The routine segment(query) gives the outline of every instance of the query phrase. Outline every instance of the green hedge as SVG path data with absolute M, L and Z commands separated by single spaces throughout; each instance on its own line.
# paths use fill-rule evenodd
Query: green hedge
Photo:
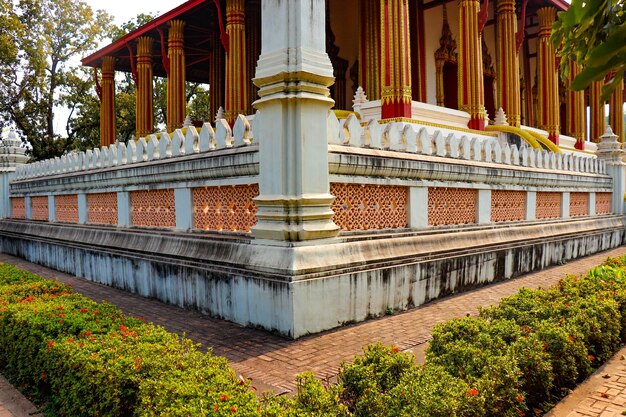
M 453 320 L 435 327 L 424 365 L 416 365 L 413 356 L 382 345 L 371 345 L 351 363 L 341 364 L 338 384 L 325 385 L 308 372 L 297 377 L 298 389 L 295 397 L 257 397 L 247 382 L 239 379 L 224 358 L 202 353 L 194 343 L 139 319 L 127 316 L 110 304 L 94 302 L 73 292 L 71 288 L 4 264 L 0 264 L 0 368 L 11 380 L 47 403 L 47 414 L 62 416 L 230 416 L 237 415 L 267 417 L 342 416 L 430 416 L 435 417 L 522 416 L 531 411 L 547 409 L 612 355 L 626 339 L 626 258 L 610 259 L 581 278 L 566 277 L 548 291 L 523 289 L 494 306 L 481 310 L 478 316 Z
M 25 389 L 39 400 L 47 403 L 46 411 L 48 415 L 71 416 L 225 416 L 242 415 L 246 416 L 271 415 L 268 406 L 262 404 L 246 382 L 239 379 L 224 358 L 201 353 L 193 342 L 135 318 L 127 316 L 110 304 L 94 302 L 73 292 L 70 287 L 20 270 L 3 263 L 0 267 L 0 367 L 13 383 Z
M 547 410 L 609 357 L 626 341 L 626 257 L 609 259 L 582 278 L 570 276 L 563 279 L 553 288 L 546 290 L 521 289 L 517 294 L 502 300 L 499 305 L 481 309 L 479 316 L 452 320 L 436 326 L 433 331 L 433 339 L 427 351 L 425 365 L 415 365 L 413 356 L 382 345 L 370 346 L 351 363 L 342 365 L 338 384 L 325 391 L 328 400 L 323 403 L 311 401 L 310 391 L 319 391 L 319 383 L 309 375 L 296 396 L 283 406 L 287 409 L 298 409 L 300 416 L 340 415 L 345 416 L 395 416 L 517 417 Z M 335 402 L 339 404 L 331 415 L 326 408 Z

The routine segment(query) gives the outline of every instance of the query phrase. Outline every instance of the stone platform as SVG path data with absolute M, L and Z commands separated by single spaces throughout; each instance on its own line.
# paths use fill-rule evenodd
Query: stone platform
M 438 298 L 516 276 L 621 245 L 624 241 L 625 217 L 620 215 L 597 215 L 558 220 L 434 228 L 424 231 L 383 231 L 375 233 L 350 235 L 311 244 L 259 242 L 246 236 L 222 236 L 215 234 L 25 221 L 0 220 L 0 251 L 74 275 L 244 325 L 262 328 L 291 338 L 295 338 L 382 315 L 389 309 L 405 310 Z

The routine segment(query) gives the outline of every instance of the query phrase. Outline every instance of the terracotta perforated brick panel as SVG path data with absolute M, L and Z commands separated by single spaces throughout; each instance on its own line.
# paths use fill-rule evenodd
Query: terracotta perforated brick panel
M 359 230 L 405 228 L 408 224 L 407 212 L 408 198 L 408 187 L 360 184 L 331 183 L 331 193 L 335 198 L 332 205 L 334 213 L 334 222 L 343 230 Z
M 15 197 L 11 199 L 11 218 L 16 219 L 25 219 L 26 215 L 25 198 L 23 197 Z
M 71 195 L 61 195 L 55 196 L 56 216 L 56 221 L 60 222 L 77 223 L 79 219 L 78 210 L 78 196 L 75 194 Z
M 491 191 L 491 222 L 519 221 L 526 219 L 526 191 L 495 190 Z
M 536 192 L 536 218 L 538 219 L 561 218 L 561 192 Z
M 596 197 L 595 212 L 597 214 L 611 214 L 612 193 L 596 193 Z
M 118 221 L 118 210 L 117 193 L 113 192 L 108 193 L 96 193 L 87 195 L 87 223 L 109 225 L 117 225 Z
M 589 214 L 589 193 L 581 192 L 570 193 L 570 206 L 569 213 L 571 217 L 582 216 Z
M 48 204 L 48 196 L 38 196 L 36 197 L 31 197 L 31 216 L 32 220 L 48 221 L 49 217 Z
M 175 201 L 173 189 L 163 189 L 161 190 L 156 190 L 134 191 L 130 193 L 131 211 L 131 224 L 137 226 L 162 227 L 175 227 L 176 223 L 175 214 Z
M 439 225 L 468 224 L 476 223 L 476 218 L 477 190 L 473 189 L 455 188 L 446 188 L 432 187 L 428 189 L 428 224 L 435 226 Z
M 256 214 L 257 208 L 252 199 L 259 195 L 258 184 L 245 185 L 202 187 L 192 189 L 193 203 L 194 228 L 206 230 L 244 232 L 250 232 L 252 226 L 257 223 Z

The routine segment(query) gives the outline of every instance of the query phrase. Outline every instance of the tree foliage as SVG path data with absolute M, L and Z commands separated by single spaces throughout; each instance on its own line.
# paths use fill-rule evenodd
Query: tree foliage
M 564 12 L 559 12 L 557 21 L 554 23 L 551 41 L 561 57 L 561 72 L 566 79 L 570 72 L 570 59 L 583 67 L 582 72 L 572 81 L 571 88 L 575 90 L 581 90 L 586 88 L 594 81 L 604 80 L 607 75 L 613 75 L 603 88 L 603 98 L 607 99 L 623 78 L 626 67 L 626 2 L 622 0 L 572 0 L 569 9 Z
M 100 103 L 94 88 L 94 71 L 81 66 L 77 59 L 96 49 L 102 40 L 115 40 L 154 19 L 153 14 L 140 14 L 135 18 L 119 26 L 113 26 L 111 16 L 100 10 L 94 11 L 82 0 L 0 0 L 0 128 L 6 125 L 16 128 L 32 146 L 32 158 L 38 160 L 58 156 L 69 151 L 98 147 L 100 140 Z M 131 74 L 118 72 L 116 76 L 116 105 L 117 139 L 124 142 L 135 136 L 136 108 L 136 88 Z M 187 83 L 188 113 L 193 120 L 208 120 L 208 90 L 199 83 Z M 166 79 L 154 77 L 154 115 L 155 129 L 166 124 Z M 59 121 L 59 114 L 68 116 Z
M 102 10 L 94 11 L 82 0 L 0 0 L 0 20 L 2 27 L 0 39 L 0 116 L 4 122 L 15 126 L 31 144 L 33 157 L 39 159 L 58 155 L 75 147 L 76 134 L 62 139 L 55 131 L 55 107 L 69 102 L 71 96 L 85 91 L 86 85 L 78 75 L 75 66 L 71 66 L 71 61 L 94 49 L 102 38 L 106 36 L 112 18 Z

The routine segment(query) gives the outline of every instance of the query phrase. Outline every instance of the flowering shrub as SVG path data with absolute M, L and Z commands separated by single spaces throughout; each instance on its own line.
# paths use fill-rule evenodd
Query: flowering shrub
M 197 416 L 201 415 L 222 416 L 244 415 L 259 417 L 265 408 L 249 388 L 249 383 L 239 379 L 223 358 L 201 353 L 193 342 L 166 331 L 162 328 L 125 315 L 117 308 L 109 304 L 96 302 L 77 294 L 68 286 L 27 273 L 7 264 L 0 264 L 0 365 L 4 374 L 19 386 L 26 387 L 48 405 L 51 414 L 63 416 Z

